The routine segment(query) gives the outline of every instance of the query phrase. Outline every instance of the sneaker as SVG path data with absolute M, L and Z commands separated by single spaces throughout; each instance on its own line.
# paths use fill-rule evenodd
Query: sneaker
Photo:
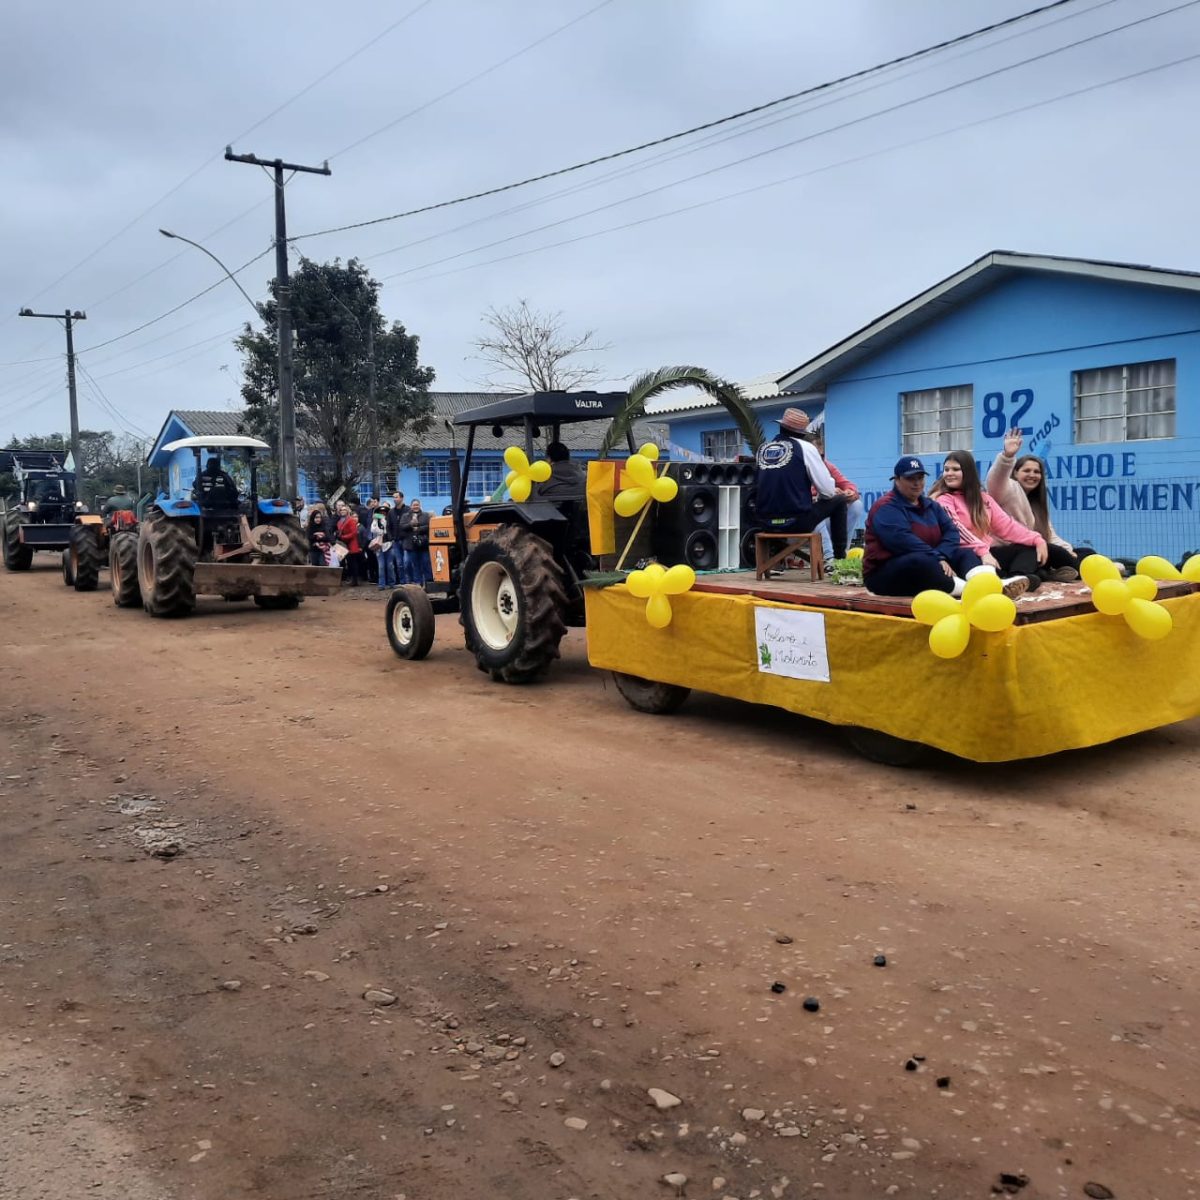
M 1073 582 L 1080 578 L 1079 573 L 1076 569 L 1068 566 L 1054 568 L 1049 570 L 1046 575 L 1047 581 L 1058 582 Z
M 1015 576 L 1002 580 L 1002 590 L 1004 594 L 1015 601 L 1029 590 L 1029 579 L 1025 576 Z

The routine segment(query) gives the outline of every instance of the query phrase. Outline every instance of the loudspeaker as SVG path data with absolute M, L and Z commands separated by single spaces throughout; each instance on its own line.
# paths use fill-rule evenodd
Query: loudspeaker
M 762 527 L 758 522 L 755 506 L 754 465 L 748 463 L 751 473 L 750 481 L 741 487 L 740 528 L 740 565 L 744 568 L 753 568 L 756 561 L 754 535 Z
M 682 483 L 676 500 L 655 506 L 654 556 L 664 565 L 687 564 L 697 570 L 710 570 L 718 567 L 718 488 L 708 484 Z M 712 464 L 694 464 L 698 468 Z
M 673 476 L 681 483 L 749 486 L 755 482 L 756 465 L 752 462 L 698 463 L 681 463 L 678 469 L 672 469 Z

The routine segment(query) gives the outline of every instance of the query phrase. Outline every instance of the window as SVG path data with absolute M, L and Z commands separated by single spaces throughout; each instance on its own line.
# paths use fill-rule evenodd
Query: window
M 475 459 L 472 464 L 468 481 L 468 498 L 474 500 L 488 499 L 503 482 L 506 472 L 502 459 Z M 420 462 L 419 477 L 420 498 L 430 497 L 451 498 L 450 464 L 448 459 L 427 459 Z
M 1077 444 L 1168 438 L 1175 436 L 1175 360 L 1156 361 L 1074 372 L 1073 377 L 1075 440 Z
M 972 449 L 973 415 L 973 388 L 970 384 L 901 393 L 902 454 L 937 453 Z
M 735 460 L 742 451 L 743 440 L 740 431 L 735 428 L 704 432 L 701 436 L 701 451 L 703 457 L 719 462 Z

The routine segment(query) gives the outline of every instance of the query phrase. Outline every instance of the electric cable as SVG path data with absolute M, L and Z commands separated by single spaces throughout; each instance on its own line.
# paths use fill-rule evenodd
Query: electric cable
M 621 150 L 594 157 L 568 166 L 469 194 L 380 217 L 296 235 L 287 240 L 294 242 L 389 222 L 495 195 L 627 156 L 696 134 L 875 73 L 961 43 L 1071 3 L 1077 0 L 1052 0 L 1022 13 L 875 65 L 723 117 Z

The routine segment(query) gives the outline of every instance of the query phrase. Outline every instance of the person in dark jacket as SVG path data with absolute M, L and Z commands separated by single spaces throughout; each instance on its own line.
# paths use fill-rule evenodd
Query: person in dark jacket
M 879 595 L 912 596 L 929 589 L 959 594 L 967 574 L 982 566 L 979 556 L 961 545 L 958 532 L 946 509 L 923 493 L 927 474 L 921 459 L 907 455 L 895 464 L 892 489 L 874 503 L 867 517 L 863 574 L 866 589 Z
M 756 510 L 763 529 L 769 532 L 811 532 L 828 519 L 834 558 L 845 558 L 847 543 L 847 497 L 839 491 L 817 448 L 804 436 L 809 422 L 808 415 L 800 409 L 788 408 L 780 419 L 779 435 L 761 446 L 756 455 Z
M 422 584 L 432 577 L 429 559 L 429 532 L 430 514 L 423 511 L 420 500 L 414 498 L 407 513 L 399 521 L 400 540 L 403 548 L 406 578 L 409 583 Z
M 585 494 L 585 478 L 584 471 L 578 463 L 571 461 L 569 448 L 561 442 L 553 441 L 547 445 L 547 458 L 551 466 L 551 475 L 547 481 L 535 485 L 534 494 L 536 498 L 583 498 Z
M 309 565 L 322 566 L 328 565 L 328 556 L 332 538 L 324 507 L 316 507 L 310 515 L 307 527 L 309 547 Z

